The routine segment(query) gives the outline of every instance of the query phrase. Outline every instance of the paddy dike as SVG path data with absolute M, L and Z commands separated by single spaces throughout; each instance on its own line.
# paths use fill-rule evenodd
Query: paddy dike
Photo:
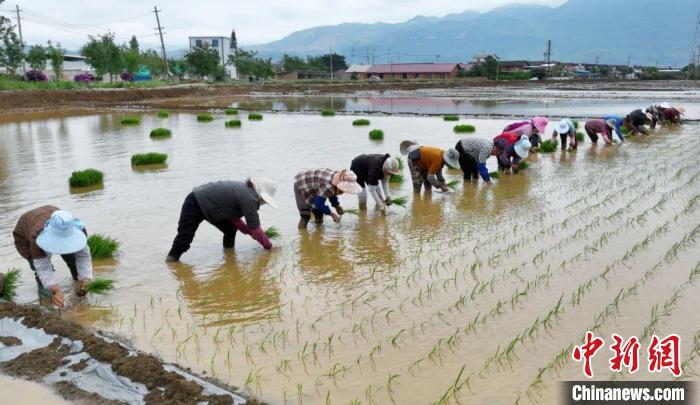
M 165 364 L 154 356 L 132 350 L 109 338 L 93 333 L 74 323 L 63 319 L 57 314 L 36 306 L 24 306 L 11 303 L 0 303 L 0 372 L 18 378 L 40 382 L 53 388 L 59 395 L 68 400 L 96 404 L 137 403 L 165 403 L 192 404 L 205 402 L 211 404 L 241 404 L 246 403 L 244 398 L 233 393 L 232 389 L 217 382 L 209 382 L 173 365 Z

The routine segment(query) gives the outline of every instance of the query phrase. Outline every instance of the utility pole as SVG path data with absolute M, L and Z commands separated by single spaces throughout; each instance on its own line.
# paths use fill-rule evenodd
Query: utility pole
M 596 67 L 599 63 L 599 58 L 597 55 L 595 58 L 595 61 Z
M 546 72 L 549 72 L 550 68 L 551 54 L 551 40 L 549 40 L 547 41 L 546 60 L 547 65 L 546 68 Z
M 630 66 L 631 55 L 629 53 L 627 56 L 627 67 L 631 67 Z
M 692 75 L 694 79 L 700 79 L 700 11 L 698 15 L 694 35 L 693 44 L 693 48 L 691 54 L 691 63 L 693 67 L 693 71 L 688 70 L 688 74 L 689 78 Z
M 16 5 L 17 20 L 19 37 L 21 50 L 22 55 L 24 52 L 24 47 L 22 30 L 21 23 L 20 10 L 19 5 Z M 26 74 L 26 67 L 24 58 L 22 58 L 22 67 L 23 75 Z
M 370 61 L 369 52 L 369 48 L 367 45 L 366 50 L 366 63 L 368 66 Z
M 329 55 L 330 65 L 330 75 L 332 81 L 334 77 L 333 66 L 333 53 L 332 48 L 331 46 Z
M 169 81 L 171 80 L 171 76 L 165 50 L 162 29 L 165 27 L 161 27 L 159 19 L 159 14 L 157 14 L 163 10 L 158 10 L 156 6 L 154 6 L 154 11 L 156 18 L 157 24 L 157 28 L 160 38 L 162 52 L 162 56 L 167 76 Z

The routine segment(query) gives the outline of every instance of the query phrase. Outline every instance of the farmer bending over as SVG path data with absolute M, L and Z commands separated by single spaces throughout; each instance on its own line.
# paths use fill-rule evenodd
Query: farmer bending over
M 459 141 L 455 147 L 459 154 L 459 164 L 463 172 L 463 177 L 465 181 L 478 180 L 478 175 L 480 174 L 484 182 L 491 184 L 491 179 L 486 164 L 486 160 L 491 156 L 498 156 L 499 150 L 494 144 L 492 140 L 474 137 L 469 137 Z
M 571 119 L 565 118 L 560 121 L 557 125 L 552 133 L 552 142 L 558 142 L 560 137 L 561 145 L 561 151 L 566 150 L 567 140 L 568 137 L 569 145 L 570 149 L 575 150 L 577 149 L 576 129 L 574 124 Z
M 54 305 L 60 307 L 64 306 L 64 296 L 57 282 L 51 259 L 52 254 L 59 254 L 70 270 L 75 286 L 75 292 L 80 298 L 85 296 L 85 286 L 93 277 L 91 256 L 87 241 L 85 226 L 68 212 L 49 205 L 30 210 L 20 217 L 13 232 L 15 247 L 19 254 L 29 262 L 29 266 L 35 273 L 40 301 L 43 305 L 49 300 Z
M 357 181 L 357 177 L 352 171 L 346 170 L 318 169 L 317 170 L 303 171 L 296 174 L 294 184 L 295 200 L 301 217 L 298 226 L 301 230 L 306 228 L 313 212 L 317 224 L 323 223 L 323 215 L 330 215 L 335 223 L 339 223 L 344 211 L 338 200 L 338 196 L 344 193 L 357 194 L 362 190 Z M 336 211 L 332 212 L 326 204 L 327 198 Z
M 584 127 L 587 134 L 591 140 L 592 144 L 597 144 L 599 134 L 603 139 L 604 143 L 608 145 L 612 144 L 611 135 L 616 123 L 614 119 L 602 120 L 604 119 L 594 119 L 586 122 Z
M 522 135 L 526 135 L 531 143 L 533 149 L 537 149 L 542 141 L 541 137 L 545 135 L 545 130 L 549 120 L 545 117 L 535 117 L 528 121 L 524 121 L 513 123 L 505 127 L 503 131 L 504 133 L 509 132 L 513 132 L 517 134 L 519 139 Z
M 384 214 L 386 214 L 386 207 L 392 204 L 388 186 L 391 175 L 400 175 L 401 171 L 399 161 L 388 154 L 364 154 L 356 157 L 351 163 L 350 169 L 357 177 L 357 182 L 362 190 L 358 195 L 359 205 L 360 210 L 366 210 L 367 206 L 367 192 L 366 185 L 368 185 L 369 191 L 376 204 L 376 207 Z M 380 180 L 382 184 L 381 189 L 379 185 Z
M 277 205 L 274 199 L 276 184 L 269 178 L 253 178 L 245 181 L 223 181 L 208 183 L 194 188 L 192 192 L 187 195 L 182 206 L 177 233 L 166 261 L 171 262 L 179 261 L 181 255 L 189 249 L 196 232 L 201 222 L 205 220 L 220 230 L 223 234 L 223 245 L 225 249 L 234 248 L 237 231 L 249 235 L 266 249 L 271 249 L 272 245 L 261 226 L 258 211 L 261 205 L 266 204 L 277 210 Z
M 430 146 L 420 146 L 414 141 L 405 140 L 400 145 L 400 151 L 402 155 L 407 155 L 408 159 L 408 165 L 411 175 L 415 193 L 421 193 L 421 185 L 425 185 L 426 191 L 431 189 L 431 186 L 448 193 L 449 189 L 442 174 L 442 170 L 445 164 L 453 168 L 459 168 L 459 153 L 453 148 L 446 150 Z
M 522 135 L 518 140 L 516 133 L 504 133 L 494 138 L 494 145 L 499 149 L 500 153 L 498 157 L 498 165 L 499 171 L 505 171 L 512 168 L 513 173 L 518 173 L 519 169 L 519 165 L 521 161 L 529 156 L 529 152 L 532 146 L 529 139 L 526 135 Z
M 623 125 L 629 129 L 630 135 L 634 135 L 638 133 L 648 135 L 648 132 L 644 125 L 651 124 L 653 121 L 653 116 L 649 113 L 645 113 L 640 109 L 638 109 L 633 111 L 629 114 L 623 119 Z
M 605 122 L 614 121 L 614 126 L 611 127 L 614 131 L 620 141 L 623 142 L 625 141 L 622 131 L 622 127 L 624 119 L 622 116 L 616 115 L 608 115 L 602 118 Z M 610 138 L 612 141 L 612 130 L 610 134 Z

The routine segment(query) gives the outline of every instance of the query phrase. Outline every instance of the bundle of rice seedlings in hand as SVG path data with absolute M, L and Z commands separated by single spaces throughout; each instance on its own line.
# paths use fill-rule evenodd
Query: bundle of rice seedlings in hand
M 170 137 L 172 133 L 170 129 L 164 128 L 155 128 L 157 129 L 153 129 L 150 133 L 150 137 L 153 138 L 157 138 Z
M 494 171 L 489 173 L 489 176 L 494 179 L 500 179 L 501 174 L 497 171 Z
M 344 213 L 354 215 L 359 215 L 359 209 L 351 208 L 347 208 L 349 209 L 344 209 Z
M 248 119 L 251 120 L 262 120 L 263 118 L 262 114 L 256 113 L 251 113 L 248 115 Z
M 409 199 L 405 196 L 400 196 L 398 197 L 392 197 L 391 200 L 392 204 L 405 208 L 407 204 L 408 200 Z
M 167 118 L 171 115 L 170 114 L 169 112 L 165 110 L 162 110 L 157 113 L 157 117 L 162 118 Z
M 456 125 L 453 130 L 456 133 L 472 133 L 476 131 L 476 130 L 475 126 L 469 124 L 465 124 L 463 125 Z
M 266 236 L 271 239 L 276 239 L 280 237 L 281 235 L 279 231 L 276 226 L 272 226 L 268 228 L 265 231 Z
M 225 110 L 225 114 L 228 115 L 237 115 L 239 113 L 238 109 L 232 108 L 228 108 Z
M 579 131 L 580 132 L 576 132 L 576 138 L 577 142 L 585 142 L 585 137 L 584 133 Z
M 241 121 L 239 120 L 230 120 L 225 122 L 225 127 L 230 128 L 237 128 L 241 127 Z
M 17 288 L 20 283 L 20 271 L 16 269 L 13 269 L 4 274 L 4 278 L 1 298 L 7 301 L 12 301 L 16 298 Z
M 448 188 L 455 189 L 459 182 L 458 180 L 454 180 L 452 181 L 451 181 L 446 184 Z
M 87 283 L 84 289 L 87 293 L 91 294 L 104 295 L 110 292 L 114 287 L 114 281 L 110 279 L 96 278 Z
M 123 117 L 121 120 L 121 124 L 124 125 L 136 125 L 140 123 L 140 118 L 138 117 Z
M 539 148 L 539 151 L 543 153 L 551 153 L 555 151 L 557 149 L 558 143 L 548 139 L 542 142 Z
M 153 153 L 137 154 L 132 155 L 131 160 L 131 164 L 135 166 L 148 165 L 159 164 L 163 164 L 167 159 L 167 154 L 163 153 L 159 153 L 151 152 Z
M 111 237 L 96 233 L 88 235 L 87 243 L 90 250 L 92 259 L 101 259 L 114 256 L 119 247 L 119 242 Z
M 459 121 L 459 116 L 457 115 L 444 115 L 443 118 L 444 121 Z
M 382 130 L 378 129 L 373 129 L 373 130 L 369 132 L 369 138 L 373 140 L 382 140 L 384 137 L 384 133 Z
M 333 110 L 322 110 L 321 113 L 322 116 L 326 117 L 330 117 L 335 116 L 336 112 Z
M 625 126 L 621 126 L 621 133 L 623 134 L 627 134 L 631 131 Z
M 212 119 L 214 119 L 212 115 L 207 113 L 197 114 L 197 121 L 202 122 L 209 122 L 214 120 Z
M 521 161 L 518 166 L 519 171 L 520 170 L 524 170 L 529 168 L 529 163 L 525 162 L 526 161 Z
M 370 125 L 370 121 L 366 119 L 356 119 L 358 120 L 354 120 L 352 124 L 354 126 L 365 126 Z
M 103 174 L 101 171 L 91 168 L 79 171 L 74 171 L 69 179 L 69 183 L 70 187 L 87 187 L 101 183 L 103 180 Z

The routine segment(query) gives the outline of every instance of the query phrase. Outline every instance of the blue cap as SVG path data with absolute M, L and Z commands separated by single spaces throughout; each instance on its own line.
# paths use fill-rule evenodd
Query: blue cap
M 37 236 L 36 243 L 43 251 L 54 254 L 68 254 L 77 252 L 83 249 L 87 243 L 87 238 L 83 231 L 85 227 L 81 221 L 73 217 L 71 213 L 61 210 L 54 211 L 50 218 L 46 223 L 43 231 Z

